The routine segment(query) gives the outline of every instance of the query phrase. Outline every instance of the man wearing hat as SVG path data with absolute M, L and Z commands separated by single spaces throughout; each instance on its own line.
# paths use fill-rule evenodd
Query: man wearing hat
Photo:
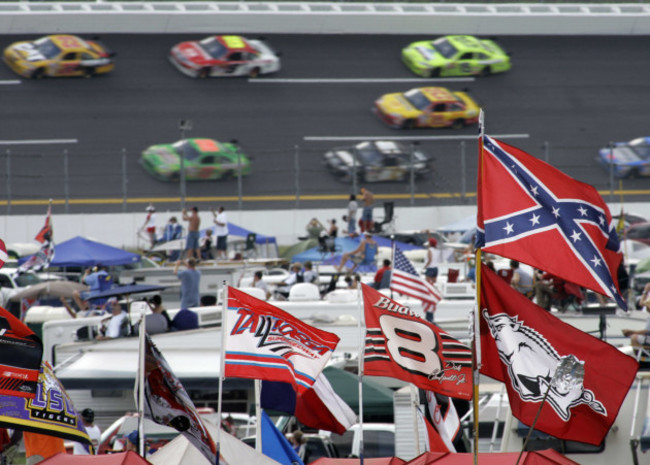
M 88 435 L 93 445 L 95 455 L 99 446 L 101 431 L 99 427 L 93 423 L 95 415 L 94 412 L 91 408 L 86 408 L 81 412 L 82 421 Z M 89 453 L 88 446 L 75 441 L 73 449 L 73 453 L 76 455 L 88 455 Z
M 438 267 L 439 263 L 444 262 L 441 250 L 437 248 L 437 239 L 433 237 L 429 237 L 426 245 L 428 246 L 426 259 L 424 267 L 425 267 L 425 276 L 429 278 L 432 283 L 436 282 L 438 274 Z

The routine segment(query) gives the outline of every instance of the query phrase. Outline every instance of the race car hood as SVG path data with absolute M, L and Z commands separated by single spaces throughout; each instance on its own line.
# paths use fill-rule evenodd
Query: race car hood
M 352 167 L 354 163 L 354 159 L 353 155 L 349 150 L 345 149 L 337 149 L 330 151 L 326 154 L 326 158 L 334 164 L 348 168 Z
M 602 157 L 609 163 L 613 159 L 614 164 L 636 164 L 642 162 L 634 150 L 629 147 L 625 146 L 618 147 L 614 147 L 610 155 L 610 149 L 608 148 L 602 149 L 601 152 Z
M 400 93 L 396 93 L 392 94 L 388 94 L 384 95 L 377 100 L 377 107 L 386 114 L 399 114 L 408 117 L 414 117 L 418 115 L 419 111 L 411 105 L 407 99 Z
M 17 42 L 11 45 L 7 48 L 8 52 L 16 56 L 21 60 L 33 63 L 43 61 L 46 59 L 35 47 L 32 42 L 26 41 L 21 42 Z
M 193 63 L 201 65 L 206 63 L 212 59 L 209 54 L 206 53 L 198 43 L 194 41 L 180 43 L 174 47 L 171 52 L 181 59 L 183 59 Z
M 430 41 L 421 41 L 410 44 L 404 51 L 409 57 L 415 60 L 426 62 L 430 64 L 435 63 L 443 63 L 447 60 L 434 49 Z
M 178 169 L 180 166 L 180 157 L 173 148 L 171 145 L 155 145 L 148 148 L 142 153 L 142 158 L 146 160 L 153 165 L 163 169 Z

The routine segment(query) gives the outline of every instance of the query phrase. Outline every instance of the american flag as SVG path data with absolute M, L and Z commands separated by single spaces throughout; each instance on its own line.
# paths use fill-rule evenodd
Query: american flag
M 397 246 L 394 247 L 393 268 L 391 275 L 390 289 L 398 293 L 416 298 L 422 301 L 425 311 L 433 311 L 436 305 L 442 298 L 440 291 L 432 284 L 420 277 L 414 267 L 408 259 Z

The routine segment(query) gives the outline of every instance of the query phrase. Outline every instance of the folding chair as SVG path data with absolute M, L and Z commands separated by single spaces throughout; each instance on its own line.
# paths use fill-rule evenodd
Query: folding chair
M 385 232 L 394 232 L 394 202 L 383 202 L 384 214 L 384 218 L 380 221 L 374 221 L 372 232 L 377 233 Z

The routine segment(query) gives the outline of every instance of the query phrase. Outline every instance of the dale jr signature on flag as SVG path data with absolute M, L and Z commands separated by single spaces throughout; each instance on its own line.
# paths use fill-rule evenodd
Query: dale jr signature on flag
M 593 290 L 614 299 L 621 308 L 627 309 L 626 302 L 620 294 L 616 273 L 622 261 L 618 237 L 609 209 L 594 187 L 571 178 L 548 164 L 516 148 L 488 136 L 483 136 L 478 178 L 478 208 L 476 245 L 486 251 L 519 261 L 543 270 L 568 281 Z
M 225 338 L 225 377 L 245 378 L 287 382 L 292 384 L 300 395 L 311 387 L 331 356 L 339 341 L 338 335 L 312 327 L 282 310 L 239 290 L 228 287 L 228 305 L 224 328 Z
M 422 389 L 436 392 L 452 397 L 467 399 L 472 398 L 471 349 L 435 325 L 425 320 L 410 309 L 392 300 L 370 287 L 362 284 L 366 326 L 366 337 L 364 359 L 364 375 L 393 377 L 412 383 Z
M 561 439 L 578 441 L 596 445 L 600 444 L 612 425 L 636 375 L 639 363 L 613 346 L 564 322 L 535 304 L 514 289 L 486 266 L 481 267 L 481 290 L 480 335 L 482 359 L 481 373 L 505 383 L 513 415 L 527 425 L 531 425 L 539 410 L 541 401 L 545 400 L 534 428 Z M 561 383 L 549 386 L 561 358 L 572 355 L 584 364 L 584 382 L 574 387 Z

